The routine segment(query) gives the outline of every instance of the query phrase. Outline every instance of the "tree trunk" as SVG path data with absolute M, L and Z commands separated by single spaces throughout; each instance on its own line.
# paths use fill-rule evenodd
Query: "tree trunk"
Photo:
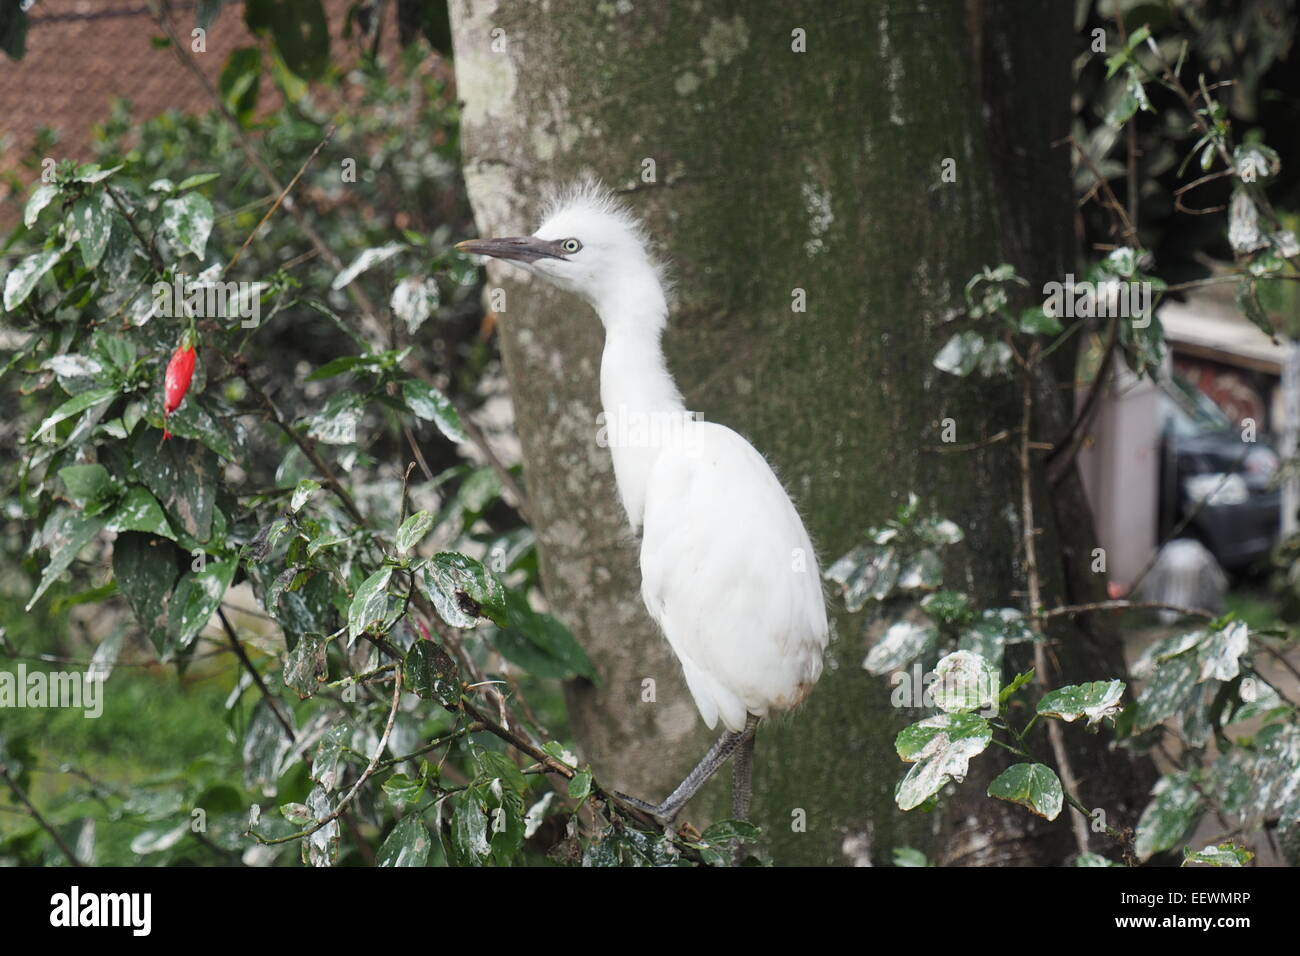
M 1050 144 L 1068 133 L 1071 45 L 1069 5 L 858 0 L 838 3 L 765 0 L 512 4 L 454 0 L 452 9 L 466 179 L 482 235 L 531 232 L 544 189 L 591 171 L 622 192 L 665 248 L 678 284 L 665 348 L 689 406 L 744 433 L 772 463 L 797 502 L 825 563 L 847 550 L 916 492 L 927 509 L 959 522 L 967 540 L 946 569 L 947 581 L 982 607 L 1022 605 L 1025 587 L 1014 441 L 962 454 L 937 454 L 943 419 L 955 419 L 959 442 L 974 442 L 1020 422 L 1020 390 L 1008 384 L 962 381 L 935 371 L 930 361 L 952 331 L 944 317 L 963 302 L 963 284 L 983 266 L 1009 260 L 1035 289 L 1073 266 L 1068 152 Z M 507 295 L 500 325 L 548 599 L 593 657 L 603 681 L 569 688 L 573 730 L 601 780 L 647 798 L 660 799 L 709 743 L 671 652 L 641 607 L 636 547 L 616 497 L 608 451 L 596 444 L 601 325 L 586 306 L 494 263 L 489 284 Z M 983 786 L 1006 761 L 986 752 L 940 814 L 899 813 L 893 790 L 904 769 L 893 749 L 894 734 L 918 715 L 891 707 L 888 683 L 863 671 L 867 622 L 836 611 L 825 673 L 804 708 L 759 729 L 754 813 L 777 863 L 888 863 L 895 847 L 913 845 L 958 863 L 1055 862 L 1074 847 L 1067 820 L 1039 828 L 1022 808 L 986 799 Z M 1039 555 L 1049 604 L 1097 592 L 1087 566 L 1092 531 L 1075 481 L 1053 498 L 1038 488 Z M 1094 744 L 1072 752 L 1074 772 L 1093 784 L 1083 801 L 1122 823 L 1137 775 Z M 1052 685 L 1118 674 L 1122 663 L 1114 634 L 1066 631 Z M 702 824 L 725 815 L 726 781 L 714 783 L 683 816 Z M 1064 424 L 1059 389 L 1043 381 L 1036 430 L 1050 435 Z

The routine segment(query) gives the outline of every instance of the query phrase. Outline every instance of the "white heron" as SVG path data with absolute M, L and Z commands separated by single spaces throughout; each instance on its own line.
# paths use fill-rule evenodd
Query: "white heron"
M 801 704 L 820 675 L 828 628 L 818 565 L 810 538 L 788 494 L 762 455 L 732 429 L 690 416 L 666 364 L 660 340 L 669 316 L 665 281 L 639 222 L 603 187 L 590 181 L 567 191 L 550 204 L 542 225 L 532 236 L 468 240 L 456 248 L 510 262 L 588 302 L 606 330 L 601 369 L 601 397 L 618 490 L 633 531 L 641 532 L 642 599 L 679 660 L 700 715 L 712 730 L 720 719 L 726 731 L 686 779 L 658 806 L 620 795 L 665 825 L 733 753 L 733 815 L 747 816 L 751 790 L 753 738 L 759 719 Z

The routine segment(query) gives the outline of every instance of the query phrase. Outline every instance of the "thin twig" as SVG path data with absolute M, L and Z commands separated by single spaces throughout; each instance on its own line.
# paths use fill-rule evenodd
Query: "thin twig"
M 73 867 L 80 867 L 84 865 L 58 832 L 44 817 L 30 800 L 13 777 L 9 773 L 7 766 L 0 764 L 0 775 L 16 798 L 23 804 L 30 815 L 52 838 L 59 849 Z
M 331 123 L 327 128 L 323 137 L 300 167 L 295 175 L 278 195 L 273 203 L 250 233 L 234 256 L 222 271 L 223 276 L 233 267 L 266 223 L 281 205 L 315 158 L 334 136 L 337 130 L 337 123 Z
M 223 608 L 218 607 L 217 613 L 235 654 L 243 666 L 247 670 L 256 686 L 285 732 L 290 742 L 296 742 L 296 734 L 290 722 L 280 709 L 279 702 L 270 692 L 257 669 L 249 658 Z
M 1033 500 L 1033 477 L 1030 441 L 1032 421 L 1034 376 L 1028 371 L 1023 374 L 1021 437 L 1019 456 L 1021 484 L 1021 518 L 1031 626 L 1041 638 L 1042 632 L 1039 616 L 1042 610 L 1041 583 L 1037 561 L 1036 534 Z M 1052 720 L 1048 725 L 1048 736 L 1066 796 L 1077 791 L 1078 785 L 1059 724 Z M 1080 854 L 1090 851 L 1086 822 L 1087 814 L 1075 806 L 1077 813 L 1071 816 L 1072 828 Z M 1034 644 L 1035 673 L 1039 682 L 1046 688 L 1048 669 L 1044 641 L 1038 639 Z M 1038 359 L 1039 345 L 1035 343 L 1031 349 L 1028 362 L 1032 366 Z
M 1065 606 L 1040 610 L 1037 616 L 1042 620 L 1088 613 L 1109 612 L 1116 612 L 1132 610 L 1168 610 L 1177 612 L 1183 615 L 1212 620 L 1219 616 L 1210 611 L 1163 602 L 1140 602 L 1120 600 L 1113 600 Z

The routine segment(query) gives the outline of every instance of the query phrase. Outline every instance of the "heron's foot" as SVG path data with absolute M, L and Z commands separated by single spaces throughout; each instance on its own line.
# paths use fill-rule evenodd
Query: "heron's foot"
M 617 791 L 612 791 L 611 796 L 621 804 L 639 811 L 649 816 L 660 826 L 671 827 L 681 806 L 671 806 L 667 803 L 656 805 Z

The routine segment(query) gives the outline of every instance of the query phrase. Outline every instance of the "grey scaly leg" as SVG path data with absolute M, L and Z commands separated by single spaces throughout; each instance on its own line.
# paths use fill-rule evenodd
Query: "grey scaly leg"
M 739 732 L 724 732 L 702 759 L 677 788 L 658 806 L 621 793 L 613 794 L 622 802 L 648 813 L 662 826 L 670 825 L 680 810 L 742 744 L 751 741 L 759 718 L 749 714 L 745 729 Z
M 746 736 L 735 752 L 732 769 L 732 817 L 736 820 L 747 821 L 749 813 L 752 795 L 752 777 L 755 740 L 754 729 L 758 718 L 751 716 L 745 732 Z

